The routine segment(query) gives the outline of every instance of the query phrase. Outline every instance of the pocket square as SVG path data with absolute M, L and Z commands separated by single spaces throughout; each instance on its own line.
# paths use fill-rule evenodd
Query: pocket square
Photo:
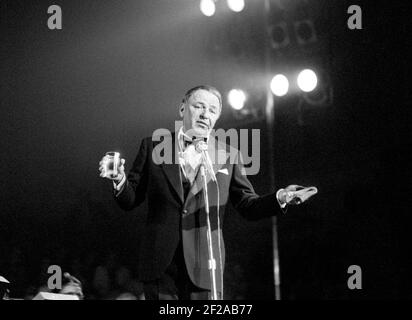
M 228 169 L 226 168 L 225 168 L 223 169 L 218 170 L 218 173 L 222 173 L 226 175 L 230 174 L 228 173 Z

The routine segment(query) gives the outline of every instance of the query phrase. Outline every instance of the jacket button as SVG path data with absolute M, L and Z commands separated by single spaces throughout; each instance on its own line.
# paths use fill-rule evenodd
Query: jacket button
M 187 210 L 184 209 L 182 212 L 182 214 L 187 214 Z

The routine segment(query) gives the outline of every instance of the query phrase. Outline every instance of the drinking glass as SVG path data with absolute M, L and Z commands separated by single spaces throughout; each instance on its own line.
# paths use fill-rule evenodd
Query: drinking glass
M 105 156 L 106 160 L 104 164 L 104 177 L 116 178 L 118 174 L 118 167 L 120 163 L 120 152 L 111 151 L 110 152 L 106 152 Z

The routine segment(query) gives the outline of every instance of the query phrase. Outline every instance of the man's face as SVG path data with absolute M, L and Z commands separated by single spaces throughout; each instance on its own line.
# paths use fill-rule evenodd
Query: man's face
M 197 133 L 201 135 L 208 135 L 213 128 L 216 122 L 220 115 L 221 106 L 218 97 L 212 93 L 208 91 L 200 89 L 194 92 L 185 104 L 184 106 L 183 117 L 184 131 L 193 130 Z

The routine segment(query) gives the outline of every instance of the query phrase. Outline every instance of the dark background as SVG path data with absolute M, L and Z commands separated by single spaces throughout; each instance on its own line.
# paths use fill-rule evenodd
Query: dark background
M 145 218 L 145 205 L 131 212 L 122 212 L 113 201 L 110 183 L 98 177 L 98 162 L 106 151 L 119 150 L 129 166 L 136 155 L 141 138 L 148 136 L 157 128 L 173 129 L 181 98 L 188 88 L 204 83 L 215 85 L 225 95 L 233 87 L 244 85 L 256 90 L 257 97 L 266 84 L 264 57 L 265 34 L 262 11 L 263 1 L 253 1 L 242 14 L 235 15 L 218 2 L 219 13 L 208 19 L 200 13 L 197 0 L 107 1 L 1 1 L 2 48 L 1 53 L 1 163 L 2 167 L 0 221 L 0 273 L 12 282 L 12 296 L 25 296 L 28 287 L 42 285 L 45 264 L 57 264 L 70 271 L 82 270 L 86 288 L 97 265 L 127 265 L 135 274 L 141 229 Z M 329 106 L 296 108 L 302 99 L 296 94 L 275 101 L 274 169 L 276 189 L 292 183 L 317 186 L 320 192 L 311 200 L 279 217 L 280 264 L 283 299 L 390 299 L 411 298 L 409 233 L 411 219 L 403 202 L 410 197 L 401 183 L 411 181 L 406 156 L 408 150 L 406 102 L 410 95 L 406 85 L 407 14 L 405 5 L 394 5 L 390 8 L 379 1 L 308 1 L 317 28 L 320 51 L 304 51 L 297 59 L 303 64 L 320 61 L 333 89 L 333 100 Z M 272 221 L 246 222 L 230 207 L 223 222 L 227 250 L 226 289 L 229 298 L 273 299 L 272 242 Z M 261 149 L 261 171 L 250 179 L 258 193 L 270 192 L 269 159 L 266 150 L 268 138 L 264 118 L 238 120 L 225 102 L 223 114 L 216 126 L 226 128 L 257 128 L 262 130 Z M 63 29 L 52 31 L 47 28 L 47 7 L 53 4 L 61 5 L 63 13 Z M 363 30 L 347 29 L 347 8 L 352 4 L 359 4 L 363 11 Z M 347 286 L 349 265 L 359 265 L 363 272 L 363 290 L 349 290 Z M 272 64 L 282 66 L 289 57 L 287 53 L 283 58 L 273 57 Z M 264 102 L 257 98 L 253 107 L 264 110 Z

